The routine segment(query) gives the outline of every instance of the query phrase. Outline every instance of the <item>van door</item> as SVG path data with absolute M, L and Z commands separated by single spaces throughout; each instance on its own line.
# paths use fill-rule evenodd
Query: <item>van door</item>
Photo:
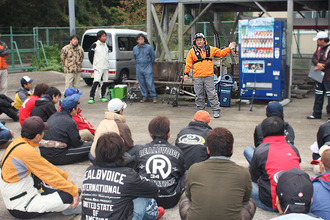
M 137 43 L 135 39 L 135 35 L 119 34 L 116 35 L 117 43 L 116 47 L 117 57 L 117 71 L 119 71 L 119 73 L 123 73 L 127 72 L 128 74 L 128 78 L 131 79 L 136 79 L 136 68 L 135 61 L 133 53 L 133 48 Z

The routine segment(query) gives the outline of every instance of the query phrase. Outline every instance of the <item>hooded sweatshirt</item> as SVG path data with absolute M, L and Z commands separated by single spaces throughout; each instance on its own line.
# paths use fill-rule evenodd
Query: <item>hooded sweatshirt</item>
M 313 183 L 314 190 L 313 197 L 313 202 L 311 206 L 310 212 L 317 216 L 321 217 L 326 220 L 330 220 L 330 201 L 329 203 L 330 195 L 330 171 L 327 171 L 317 177 L 312 181 Z
M 52 97 L 49 96 L 51 95 L 45 94 L 40 99 L 36 100 L 35 105 L 32 110 L 30 116 L 40 116 L 45 123 L 51 115 L 55 113 L 56 113 L 56 109 L 53 103 L 52 102 Z

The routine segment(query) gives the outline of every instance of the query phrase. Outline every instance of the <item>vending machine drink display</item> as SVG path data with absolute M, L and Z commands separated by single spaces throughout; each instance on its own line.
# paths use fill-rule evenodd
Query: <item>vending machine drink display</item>
M 286 94 L 286 31 L 285 22 L 281 21 L 275 21 L 274 18 L 258 18 L 256 19 L 239 21 L 239 80 L 240 98 L 245 99 L 255 99 L 278 100 L 285 98 Z

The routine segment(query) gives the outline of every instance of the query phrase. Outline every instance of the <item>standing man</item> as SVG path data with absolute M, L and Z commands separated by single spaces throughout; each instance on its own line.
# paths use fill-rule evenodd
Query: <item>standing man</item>
M 194 90 L 196 95 L 195 104 L 196 102 L 196 110 L 205 110 L 205 102 L 204 89 L 206 92 L 209 100 L 214 114 L 214 118 L 219 118 L 220 108 L 220 104 L 217 96 L 215 92 L 214 79 L 214 70 L 212 60 L 213 57 L 224 57 L 236 46 L 236 42 L 231 42 L 228 47 L 222 50 L 215 47 L 209 46 L 202 33 L 196 33 L 193 43 L 192 49 L 189 52 L 186 59 L 186 64 L 184 74 L 184 81 L 187 81 L 191 68 L 193 67 Z
M 146 39 L 144 35 L 142 33 L 137 35 L 136 40 L 138 44 L 133 48 L 133 51 L 134 57 L 136 61 L 136 76 L 140 85 L 140 87 L 142 95 L 141 103 L 145 103 L 147 101 L 148 97 L 148 90 L 149 92 L 151 97 L 153 98 L 153 102 L 156 103 L 157 101 L 157 94 L 155 89 L 154 80 L 153 70 L 152 68 L 155 61 L 155 55 L 153 47 L 146 43 Z
M 7 47 L 6 43 L 0 40 L 0 94 L 6 94 L 7 92 L 8 85 L 7 81 L 8 75 L 7 69 L 6 58 L 4 57 L 8 56 L 9 52 L 8 45 Z
M 322 115 L 322 111 L 324 99 L 324 93 L 326 93 L 328 99 L 327 112 L 328 116 L 330 116 L 330 108 L 329 104 L 330 100 L 330 62 L 329 49 L 330 51 L 329 42 L 329 38 L 326 32 L 322 31 L 322 32 L 317 33 L 316 37 L 312 39 L 317 42 L 317 49 L 313 55 L 312 61 L 315 66 L 314 70 L 320 70 L 324 72 L 324 77 L 322 83 L 315 81 L 315 100 L 313 110 L 313 114 L 307 117 L 307 119 L 320 119 Z
M 106 85 L 108 81 L 108 72 L 110 67 L 109 62 L 109 50 L 107 44 L 106 45 L 107 36 L 106 32 L 104 30 L 100 30 L 99 32 L 98 30 L 97 36 L 98 40 L 94 43 L 92 44 L 88 55 L 90 61 L 93 65 L 94 73 L 94 79 L 92 87 L 90 91 L 90 99 L 87 103 L 91 104 L 95 103 L 94 97 L 97 86 L 100 84 L 101 90 L 101 96 L 99 100 L 102 102 L 107 102 L 108 100 L 105 96 L 107 85 Z
M 72 87 L 79 89 L 79 84 L 81 71 L 82 63 L 84 56 L 84 52 L 82 48 L 78 43 L 79 39 L 77 35 L 72 35 L 70 38 L 70 43 L 62 48 L 61 55 L 61 59 L 64 65 L 64 73 L 66 74 L 65 79 L 65 89 Z

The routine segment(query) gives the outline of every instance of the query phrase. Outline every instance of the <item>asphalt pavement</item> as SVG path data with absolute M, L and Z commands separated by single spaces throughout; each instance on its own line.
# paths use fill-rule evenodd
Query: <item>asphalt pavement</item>
M 157 115 L 168 116 L 171 122 L 169 143 L 174 144 L 176 136 L 183 127 L 187 126 L 193 117 L 195 110 L 194 102 L 181 96 L 179 98 L 179 107 L 173 107 L 167 103 L 168 95 L 164 96 L 160 95 L 158 104 L 150 102 L 144 103 L 134 102 L 125 109 L 124 115 L 131 130 L 135 144 L 145 144 L 151 141 L 148 131 L 148 123 Z M 224 127 L 228 129 L 233 133 L 234 139 L 234 152 L 231 159 L 238 164 L 248 168 L 248 164 L 243 155 L 244 148 L 248 145 L 253 145 L 253 134 L 255 126 L 261 122 L 265 117 L 265 111 L 266 101 L 254 101 L 253 111 L 250 111 L 250 105 L 243 103 L 239 112 L 237 103 L 233 99 L 231 107 L 223 108 L 218 119 L 211 118 L 211 127 Z M 292 99 L 290 103 L 284 106 L 284 116 L 286 121 L 294 128 L 295 134 L 295 145 L 299 150 L 302 158 L 301 169 L 313 176 L 312 170 L 310 146 L 316 139 L 316 134 L 319 126 L 327 121 L 327 116 L 324 108 L 323 118 L 320 120 L 309 120 L 305 117 L 311 114 L 314 100 L 314 95 L 312 92 L 307 98 L 301 99 Z M 16 91 L 20 86 L 20 79 L 26 75 L 34 79 L 33 85 L 43 82 L 58 88 L 59 90 L 64 91 L 64 74 L 52 71 L 47 72 L 10 72 L 8 79 L 9 86 L 7 95 L 13 99 Z M 104 118 L 104 113 L 107 109 L 107 103 L 103 103 L 98 101 L 94 104 L 87 104 L 89 97 L 90 86 L 87 86 L 82 79 L 80 85 L 80 89 L 83 93 L 80 102 L 80 108 L 82 108 L 82 113 L 96 128 L 100 121 Z M 88 161 L 69 165 L 57 166 L 66 171 L 75 182 L 78 187 L 82 186 L 83 175 L 87 167 L 92 164 Z M 19 122 L 15 122 L 3 113 L 0 118 L 6 120 L 6 127 L 14 131 L 16 138 L 20 135 L 20 126 Z M 74 216 L 64 216 L 59 213 L 51 213 L 37 219 L 52 219 L 57 220 L 80 219 L 80 215 Z M 164 220 L 173 220 L 180 219 L 178 205 L 175 208 L 165 210 Z M 258 208 L 254 219 L 269 219 L 277 216 L 278 214 L 264 211 Z M 2 199 L 0 199 L 0 219 L 14 219 L 6 209 Z M 5 149 L 0 149 L 1 158 Z M 211 113 L 211 108 L 205 109 Z M 220 187 L 217 190 L 225 190 Z M 161 103 L 164 98 L 165 102 Z

